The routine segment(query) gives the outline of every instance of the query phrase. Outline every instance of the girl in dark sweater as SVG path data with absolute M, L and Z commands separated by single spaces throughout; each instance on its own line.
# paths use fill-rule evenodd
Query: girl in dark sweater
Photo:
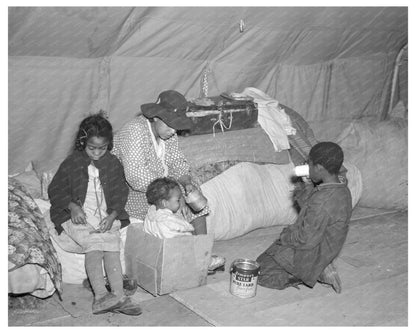
M 48 189 L 51 204 L 50 215 L 58 234 L 64 232 L 81 248 L 80 252 L 85 253 L 85 262 L 86 272 L 95 295 L 92 310 L 94 314 L 110 312 L 122 313 L 130 315 L 140 315 L 141 308 L 128 297 L 124 296 L 122 270 L 120 260 L 120 227 L 129 224 L 128 216 L 124 208 L 127 200 L 128 188 L 125 182 L 123 167 L 117 158 L 109 152 L 113 145 L 113 135 L 111 123 L 99 114 L 86 117 L 80 125 L 75 142 L 75 150 L 61 164 Z M 103 263 L 112 291 L 108 293 L 105 284 L 102 267 Z

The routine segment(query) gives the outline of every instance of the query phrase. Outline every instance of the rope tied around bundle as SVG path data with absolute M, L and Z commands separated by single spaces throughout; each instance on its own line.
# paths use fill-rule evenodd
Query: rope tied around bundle
M 225 114 L 222 107 L 223 106 L 223 102 L 221 100 L 218 104 L 218 109 L 219 113 L 218 118 L 214 123 L 212 127 L 213 133 L 213 137 L 215 137 L 215 127 L 219 124 L 221 130 L 224 135 L 224 129 L 225 129 L 229 130 L 231 128 L 232 124 L 233 117 L 233 113 L 231 110 L 230 113 L 229 122 L 228 127 L 225 123 L 223 119 L 225 118 L 224 116 Z

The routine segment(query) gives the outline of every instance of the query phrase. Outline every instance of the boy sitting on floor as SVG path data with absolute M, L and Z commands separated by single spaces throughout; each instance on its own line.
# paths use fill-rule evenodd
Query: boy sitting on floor
M 295 200 L 301 209 L 298 217 L 295 223 L 283 229 L 278 239 L 264 252 L 257 259 L 261 271 L 259 275 L 258 284 L 267 288 L 280 289 L 301 284 L 313 287 L 317 281 L 331 285 L 337 293 L 341 293 L 341 282 L 332 262 L 338 255 L 345 241 L 348 231 L 348 226 L 352 212 L 351 194 L 346 184 L 340 182 L 338 175 L 343 162 L 343 151 L 338 145 L 332 142 L 320 142 L 312 147 L 309 154 L 309 177 L 313 183 L 304 185 L 302 189 L 295 191 Z

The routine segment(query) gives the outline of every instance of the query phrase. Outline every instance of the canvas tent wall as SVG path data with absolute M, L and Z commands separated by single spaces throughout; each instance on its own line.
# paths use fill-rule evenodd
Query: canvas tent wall
M 161 90 L 172 89 L 180 90 L 188 98 L 198 97 L 201 92 L 201 78 L 204 72 L 208 73 L 209 95 L 216 95 L 225 91 L 241 91 L 246 87 L 256 87 L 294 109 L 318 127 L 331 120 L 329 131 L 339 131 L 345 119 L 350 120 L 355 117 L 379 115 L 388 105 L 391 81 L 396 55 L 407 42 L 407 7 L 401 7 L 292 7 L 110 7 L 9 7 L 9 174 L 21 171 L 33 160 L 40 170 L 54 167 L 63 159 L 71 148 L 75 130 L 81 119 L 88 114 L 102 109 L 106 111 L 116 130 L 138 112 L 140 104 L 154 101 Z

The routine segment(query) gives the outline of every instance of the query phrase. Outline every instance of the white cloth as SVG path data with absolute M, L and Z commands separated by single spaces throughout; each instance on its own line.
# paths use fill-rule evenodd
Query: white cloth
M 144 222 L 144 231 L 155 236 L 159 238 L 170 238 L 187 235 L 192 235 L 192 231 L 194 230 L 193 226 L 184 219 L 177 216 L 171 210 L 167 209 L 157 209 L 153 204 L 149 209 Z
M 162 176 L 167 177 L 168 175 L 168 167 L 165 161 L 166 148 L 164 140 L 159 140 L 159 143 L 153 134 L 150 121 L 148 119 L 147 121 L 148 125 L 150 133 L 151 133 L 151 137 L 154 147 L 156 154 L 156 155 L 160 160 L 164 169 L 164 175 Z
M 278 101 L 272 98 L 260 90 L 252 87 L 244 88 L 244 91 L 240 94 L 251 97 L 258 106 L 258 122 L 263 129 L 268 135 L 273 144 L 275 151 L 279 152 L 290 148 L 289 142 L 287 136 L 296 134 L 296 129 L 292 127 L 292 125 L 289 116 L 285 113 L 284 109 L 280 107 Z
M 88 185 L 85 202 L 84 201 L 83 209 L 87 217 L 87 221 L 94 229 L 98 229 L 101 220 L 108 215 L 106 211 L 107 209 L 106 203 L 99 177 L 99 171 L 94 165 L 90 164 L 88 167 L 88 177 L 89 175 Z

